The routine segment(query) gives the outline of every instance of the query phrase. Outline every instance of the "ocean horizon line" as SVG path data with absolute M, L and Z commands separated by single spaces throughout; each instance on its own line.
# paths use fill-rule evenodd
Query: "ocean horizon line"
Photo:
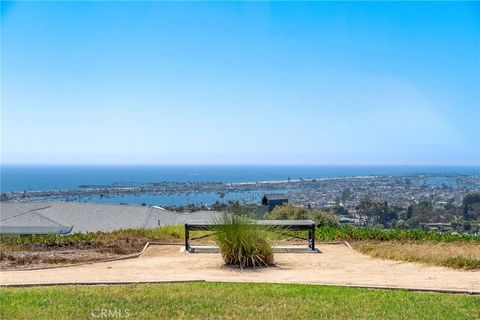
M 273 166 L 298 167 L 302 166 L 307 167 L 480 167 L 480 164 L 313 164 L 291 163 L 0 163 L 0 167 L 3 166 L 183 166 L 218 166 L 231 167 L 246 166 L 244 167 L 253 166 Z

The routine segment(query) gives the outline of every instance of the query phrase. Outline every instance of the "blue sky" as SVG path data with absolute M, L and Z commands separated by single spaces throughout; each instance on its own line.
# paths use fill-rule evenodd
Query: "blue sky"
M 1 29 L 1 122 L 2 162 L 7 163 L 125 163 L 324 164 L 432 164 L 445 165 L 480 164 L 480 3 L 416 2 L 377 2 L 230 3 L 210 2 L 191 3 L 133 2 L 2 2 Z

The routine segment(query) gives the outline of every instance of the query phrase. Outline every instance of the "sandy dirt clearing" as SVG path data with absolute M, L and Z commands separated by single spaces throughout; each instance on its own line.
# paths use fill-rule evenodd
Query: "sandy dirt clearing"
M 321 245 L 322 253 L 277 253 L 275 257 L 277 266 L 268 268 L 243 270 L 224 267 L 219 253 L 190 253 L 180 252 L 180 245 L 151 245 L 141 257 L 132 259 L 88 264 L 84 265 L 49 269 L 22 271 L 0 271 L 0 285 L 52 284 L 69 283 L 95 283 L 185 281 L 194 280 L 236 282 L 304 283 L 317 284 L 367 286 L 385 286 L 398 288 L 444 290 L 457 290 L 480 291 L 480 271 L 463 271 L 420 264 L 377 259 L 364 255 L 341 244 Z

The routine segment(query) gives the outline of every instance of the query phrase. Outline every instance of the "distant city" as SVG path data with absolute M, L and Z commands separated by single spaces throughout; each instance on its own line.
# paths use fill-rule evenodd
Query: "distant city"
M 108 185 L 81 185 L 74 189 L 38 191 L 18 191 L 1 193 L 1 201 L 25 202 L 42 201 L 68 201 L 127 204 L 162 205 L 173 205 L 169 199 L 177 200 L 174 204 L 183 205 L 192 204 L 208 206 L 216 202 L 237 201 L 244 203 L 258 203 L 264 193 L 286 193 L 291 203 L 302 205 L 314 208 L 327 208 L 337 205 L 341 205 L 347 208 L 352 208 L 358 205 L 363 198 L 368 197 L 376 201 L 386 202 L 391 206 L 405 206 L 423 201 L 431 203 L 434 208 L 443 208 L 448 205 L 459 206 L 464 196 L 473 192 L 480 191 L 480 174 L 458 174 L 450 173 L 444 174 L 380 175 L 348 177 L 308 179 L 290 179 L 279 181 L 240 182 L 236 183 L 212 182 L 165 182 L 138 184 L 130 184 L 116 183 Z

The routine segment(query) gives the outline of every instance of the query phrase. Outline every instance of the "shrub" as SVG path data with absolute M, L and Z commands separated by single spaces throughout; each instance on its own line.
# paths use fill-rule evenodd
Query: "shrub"
M 340 226 L 339 218 L 335 215 L 331 213 L 325 211 L 319 210 L 314 210 L 311 214 L 311 219 L 315 221 L 317 227 L 326 226 L 332 227 L 336 227 Z
M 271 227 L 258 225 L 253 221 L 243 216 L 233 215 L 224 215 L 222 218 L 215 221 L 216 224 L 214 237 L 220 249 L 223 260 L 228 265 L 235 265 L 241 268 L 248 267 L 254 267 L 267 266 L 273 264 L 274 260 L 273 253 L 273 242 L 279 233 L 276 229 Z
M 266 215 L 266 219 L 277 220 L 314 220 L 318 226 L 325 226 L 336 227 L 340 225 L 338 217 L 331 213 L 325 211 L 317 210 L 311 211 L 304 207 L 292 205 L 293 204 L 286 204 L 279 206 L 275 207 L 270 213 Z
M 333 227 L 325 226 L 320 226 L 316 231 L 316 238 L 320 241 L 331 241 L 336 240 L 359 241 L 368 240 L 387 241 L 391 240 L 408 241 L 423 241 L 448 242 L 464 241 L 480 243 L 480 237 L 478 236 L 467 234 L 450 234 L 446 233 L 442 234 L 429 231 L 425 231 L 417 229 L 410 230 L 390 229 L 382 230 L 370 228 L 350 226 Z
M 277 220 L 306 220 L 310 219 L 310 211 L 306 208 L 299 206 L 295 206 L 291 204 L 285 204 L 280 206 L 275 207 L 270 213 L 266 215 L 266 219 Z

